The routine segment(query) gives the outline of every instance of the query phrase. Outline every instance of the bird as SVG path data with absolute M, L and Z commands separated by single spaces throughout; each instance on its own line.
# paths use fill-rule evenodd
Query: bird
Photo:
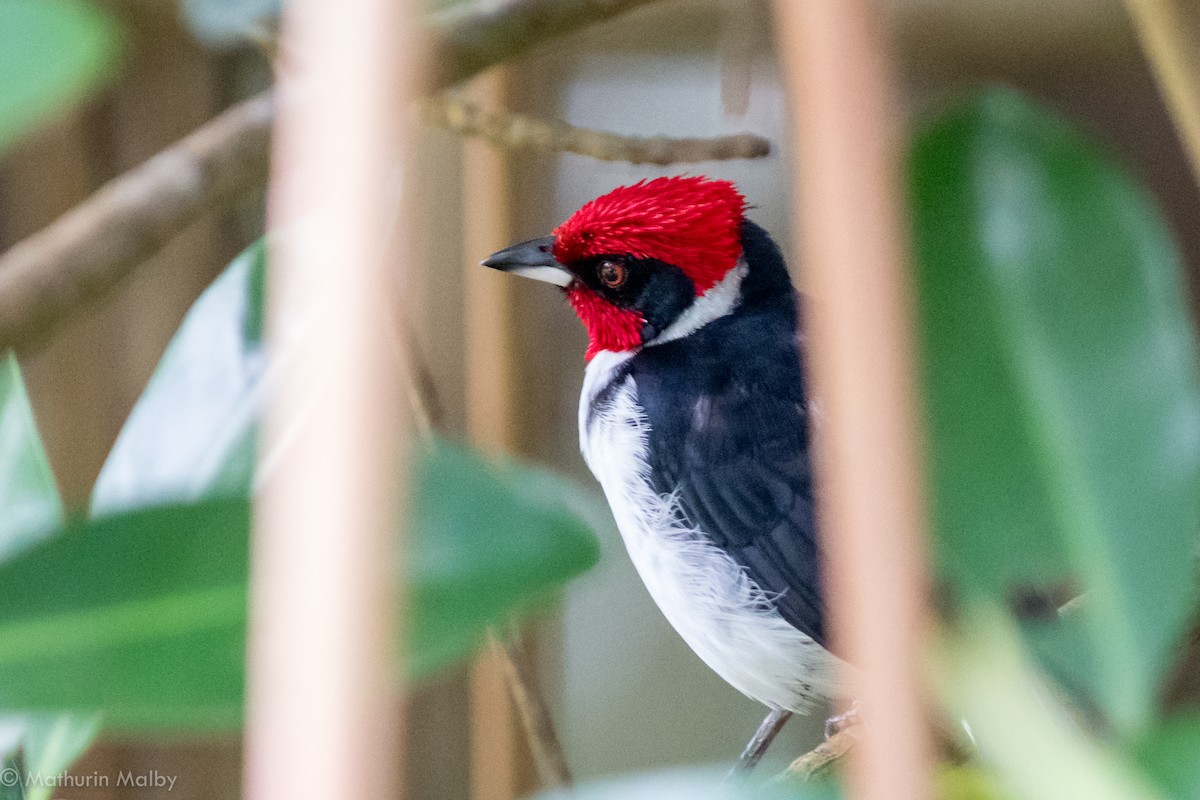
M 518 244 L 488 256 L 483 266 L 557 284 L 585 327 L 589 341 L 578 418 L 580 448 L 585 461 L 602 488 L 633 565 L 659 609 L 697 656 L 734 688 L 768 708 L 766 717 L 738 760 L 737 770 L 752 769 L 792 713 L 808 713 L 820 701 L 837 698 L 840 660 L 829 650 L 811 452 L 813 413 L 801 360 L 803 344 L 799 300 L 778 245 L 764 229 L 747 217 L 747 201 L 732 182 L 699 176 L 672 176 L 621 186 L 588 202 L 547 236 Z

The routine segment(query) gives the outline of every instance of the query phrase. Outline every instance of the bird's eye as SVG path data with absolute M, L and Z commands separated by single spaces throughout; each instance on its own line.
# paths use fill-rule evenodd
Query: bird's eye
M 627 277 L 627 268 L 620 263 L 609 260 L 604 260 L 599 263 L 597 269 L 597 273 L 600 280 L 605 286 L 611 289 L 619 288 L 625 281 Z

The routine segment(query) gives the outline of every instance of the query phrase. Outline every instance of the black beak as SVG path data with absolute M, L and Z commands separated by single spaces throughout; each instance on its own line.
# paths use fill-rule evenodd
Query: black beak
M 521 243 L 495 253 L 482 262 L 484 266 L 566 287 L 574 280 L 574 276 L 561 264 L 555 258 L 553 254 L 554 237 L 549 236 Z

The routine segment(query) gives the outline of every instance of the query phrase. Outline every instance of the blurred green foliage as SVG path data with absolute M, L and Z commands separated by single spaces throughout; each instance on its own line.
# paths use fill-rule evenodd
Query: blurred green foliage
M 0 357 L 0 510 L 0 559 L 50 533 L 62 520 L 63 509 L 57 487 L 40 438 L 37 433 L 33 415 L 15 357 L 10 354 Z
M 247 500 L 226 499 L 149 507 L 70 524 L 59 535 L 0 565 L 0 708 L 23 710 L 96 709 L 103 711 L 106 727 L 126 729 L 235 727 L 241 720 L 250 510 Z M 413 543 L 404 568 L 412 618 L 408 647 L 409 667 L 419 678 L 470 653 L 487 627 L 538 600 L 596 560 L 595 541 L 573 515 L 553 499 L 520 497 L 520 471 L 495 472 L 466 451 L 441 445 L 422 462 L 415 502 Z
M 954 621 L 943 626 L 934 655 L 935 686 L 951 719 L 960 719 L 969 727 L 979 760 L 995 774 L 997 787 L 1002 786 L 1015 798 L 1030 800 L 1060 800 L 1069 796 L 1094 800 L 1158 800 L 1150 782 L 1123 753 L 1119 745 L 1082 727 L 1060 690 L 1040 673 L 1024 648 L 1013 620 L 995 605 L 976 601 L 961 611 Z
M 1177 254 L 1153 205 L 1126 173 L 1061 120 L 1012 92 L 993 89 L 939 117 L 917 137 L 910 163 L 933 533 L 944 623 L 937 672 L 943 702 L 969 725 L 981 757 L 1015 798 L 1149 798 L 1162 796 L 1154 782 L 1164 773 L 1173 797 L 1196 797 L 1198 774 L 1163 765 L 1200 762 L 1195 740 L 1171 738 L 1176 754 L 1162 763 L 1132 756 L 1131 742 L 1159 741 L 1161 687 L 1196 609 L 1197 533 L 1200 529 L 1200 399 L 1195 340 Z
M 1011 92 L 993 91 L 941 118 L 917 139 L 912 163 L 917 272 L 934 530 L 940 574 L 956 600 L 987 598 L 1020 611 L 1035 647 L 1089 708 L 1097 708 L 1120 735 L 1135 738 L 1152 723 L 1164 672 L 1196 605 L 1196 535 L 1200 528 L 1200 395 L 1195 344 L 1176 253 L 1153 205 L 1127 175 L 1065 124 Z M 1082 598 L 1068 614 L 1058 609 L 1076 595 Z
M 1195 800 L 1200 797 L 1200 714 L 1194 712 L 1169 719 L 1141 740 L 1135 747 L 1135 757 L 1145 770 L 1158 784 L 1167 796 L 1181 800 Z
M 0 156 L 23 135 L 78 100 L 112 74 L 118 50 L 117 30 L 105 14 L 89 3 L 66 0 L 6 0 L 0 3 Z
M 21 747 L 22 770 L 28 775 L 53 776 L 60 774 L 87 750 L 98 732 L 100 725 L 100 716 L 93 714 L 58 714 L 41 716 L 35 715 L 28 716 L 25 721 L 26 727 Z M 56 787 L 47 781 L 24 787 L 22 800 L 50 800 L 57 792 Z
M 1006 800 L 1007 796 L 997 786 L 993 777 L 971 765 L 943 765 L 938 770 L 935 782 L 936 797 L 940 800 Z
M 115 71 L 118 48 L 118 31 L 106 15 L 88 3 L 70 0 L 10 0 L 0 3 L 0 157 L 29 132 L 85 97 Z M 33 417 L 14 356 L 0 353 L 0 560 L 50 534 L 62 520 L 63 508 Z M 6 736 L 0 737 L 0 769 L 29 763 L 52 774 L 66 767 L 92 738 L 95 724 L 73 715 L 56 716 L 10 716 L 0 718 Z M 0 785 L 0 798 L 20 797 L 24 800 L 46 800 L 49 788 Z

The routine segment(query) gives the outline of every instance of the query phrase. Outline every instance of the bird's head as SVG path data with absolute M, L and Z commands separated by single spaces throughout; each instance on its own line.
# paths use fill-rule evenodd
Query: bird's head
M 587 203 L 549 236 L 525 242 L 495 253 L 483 265 L 561 285 L 589 335 L 588 359 L 602 350 L 625 351 L 683 336 L 736 306 L 746 267 L 742 257 L 745 200 L 731 182 L 697 177 L 668 177 L 623 186 Z

